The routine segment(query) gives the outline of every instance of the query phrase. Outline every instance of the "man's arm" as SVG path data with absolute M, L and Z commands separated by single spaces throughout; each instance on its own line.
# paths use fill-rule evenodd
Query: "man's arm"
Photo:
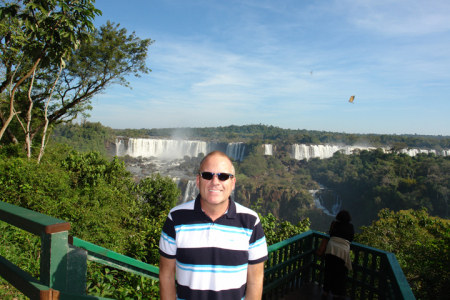
M 262 299 L 263 284 L 264 272 L 264 262 L 256 264 L 249 264 L 248 266 L 247 283 L 245 299 L 248 300 L 258 300 Z
M 176 295 L 175 274 L 175 267 L 176 259 L 170 259 L 160 256 L 159 274 L 160 290 L 160 296 L 161 300 L 176 300 Z

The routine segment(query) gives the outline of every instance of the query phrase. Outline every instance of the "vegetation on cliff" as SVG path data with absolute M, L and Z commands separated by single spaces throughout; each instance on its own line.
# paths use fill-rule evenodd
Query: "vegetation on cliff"
M 345 133 L 299 129 L 284 129 L 279 127 L 260 124 L 253 124 L 240 126 L 233 125 L 222 127 L 194 128 L 170 128 L 148 129 L 115 129 L 116 135 L 131 137 L 149 137 L 153 136 L 169 138 L 176 137 L 181 137 L 187 139 L 197 139 L 227 141 L 243 141 L 248 142 L 253 139 L 265 143 L 281 145 L 304 144 L 333 144 L 356 145 L 369 145 L 375 147 L 392 147 L 397 143 L 406 147 L 416 147 L 439 150 L 446 149 L 450 149 L 450 136 L 444 136 L 398 135 L 372 134 L 361 134 Z
M 72 224 L 70 234 L 90 242 L 154 265 L 158 265 L 159 261 L 158 243 L 163 224 L 170 209 L 175 206 L 180 192 L 172 178 L 155 174 L 136 184 L 122 161 L 116 158 L 111 161 L 96 151 L 84 153 L 77 152 L 66 145 L 54 144 L 46 152 L 40 164 L 26 158 L 20 146 L 0 146 L 0 200 L 52 216 L 69 222 Z M 153 298 L 158 296 L 158 287 L 154 281 L 94 264 L 89 264 L 88 279 L 88 294 L 123 299 Z M 39 278 L 39 259 L 40 239 L 0 221 L 0 254 L 9 260 L 23 268 L 36 278 Z M 295 225 L 277 220 L 273 215 L 264 216 L 260 215 L 264 227 L 268 233 L 268 241 L 273 243 L 309 229 L 309 221 L 306 220 Z M 0 299 L 24 298 L 1 278 L 0 278 Z
M 450 221 L 430 216 L 425 209 L 415 210 L 403 210 L 395 212 L 383 208 L 379 213 L 379 219 L 368 227 L 362 227 L 362 233 L 356 236 L 356 242 L 394 253 L 412 289 L 416 299 L 448 299 L 448 294 L 450 283 Z
M 110 149 L 115 149 L 115 135 L 113 130 L 98 123 L 84 122 L 81 124 L 73 123 L 69 122 L 55 127 L 51 136 L 51 142 L 65 144 L 80 152 L 98 151 L 104 155 L 112 154 Z
M 450 157 L 436 156 L 432 154 L 422 154 L 412 157 L 405 154 L 384 153 L 380 149 L 372 151 L 362 151 L 358 154 L 352 155 L 344 155 L 336 152 L 332 158 L 323 160 L 315 159 L 310 160 L 305 166 L 309 171 L 313 179 L 335 190 L 344 201 L 344 206 L 357 213 L 353 213 L 354 221 L 358 226 L 369 225 L 371 221 L 377 219 L 377 214 L 381 209 L 386 208 L 396 211 L 407 209 L 420 210 L 423 206 L 432 215 L 449 219 L 450 173 Z
M 176 203 L 179 191 L 172 178 L 155 175 L 136 184 L 122 162 L 117 159 L 110 161 L 97 152 L 80 153 L 65 146 L 57 145 L 49 149 L 40 164 L 23 157 L 12 156 L 13 151 L 7 147 L 0 148 L 0 200 L 39 212 L 70 222 L 72 226 L 70 234 L 98 245 L 152 264 L 157 265 L 159 259 L 158 246 L 160 232 L 168 212 Z M 93 295 L 112 296 L 117 299 L 145 297 L 150 298 L 158 294 L 153 281 L 112 270 L 90 263 L 88 293 Z M 31 273 L 34 277 L 39 278 L 39 238 L 0 222 L 0 240 L 0 254 Z M 0 279 L 0 298 L 4 299 L 22 296 L 13 291 L 9 285 Z M 135 287 L 143 281 L 146 288 L 139 292 Z M 107 274 L 114 274 L 114 278 L 107 276 L 98 277 L 94 274 Z M 111 280 L 117 283 L 111 286 Z

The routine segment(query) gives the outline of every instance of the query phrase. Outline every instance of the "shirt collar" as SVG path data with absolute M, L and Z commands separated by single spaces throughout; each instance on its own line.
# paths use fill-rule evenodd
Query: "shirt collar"
M 225 214 L 226 217 L 230 219 L 232 219 L 236 218 L 236 205 L 234 201 L 229 196 L 229 206 L 227 211 Z M 200 197 L 201 197 L 199 193 L 195 200 L 194 211 L 203 213 L 202 209 L 201 208 Z

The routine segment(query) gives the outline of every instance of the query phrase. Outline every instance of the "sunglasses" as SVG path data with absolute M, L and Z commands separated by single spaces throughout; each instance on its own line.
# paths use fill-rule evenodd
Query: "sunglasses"
M 199 174 L 202 178 L 206 180 L 211 180 L 215 174 L 218 178 L 220 181 L 225 181 L 229 179 L 230 178 L 234 177 L 234 175 L 227 173 L 221 173 L 203 172 L 199 172 Z

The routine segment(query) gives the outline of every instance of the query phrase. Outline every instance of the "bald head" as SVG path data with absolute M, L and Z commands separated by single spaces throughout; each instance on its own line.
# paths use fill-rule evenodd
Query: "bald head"
M 235 174 L 235 169 L 233 164 L 229 157 L 224 153 L 220 151 L 215 151 L 211 152 L 204 157 L 201 162 L 200 165 L 199 171 L 203 171 L 202 166 L 203 168 L 204 162 L 213 157 L 217 157 L 226 158 L 230 164 L 231 165 L 232 173 L 234 176 Z

